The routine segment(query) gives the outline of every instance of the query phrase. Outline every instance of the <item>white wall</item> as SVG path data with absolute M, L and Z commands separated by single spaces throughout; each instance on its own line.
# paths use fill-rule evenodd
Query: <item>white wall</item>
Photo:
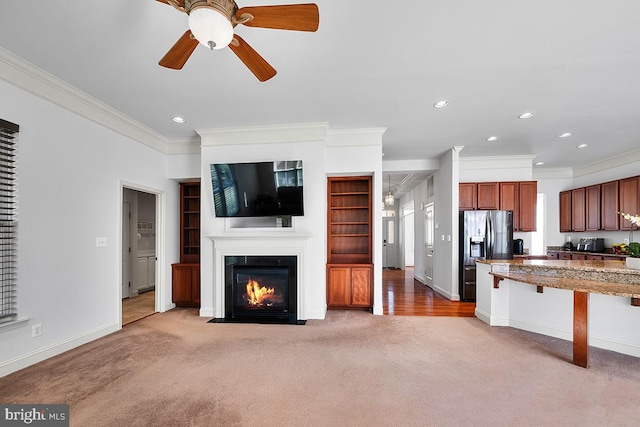
M 122 186 L 127 183 L 162 194 L 163 206 L 176 206 L 178 202 L 178 186 L 167 179 L 167 156 L 8 83 L 0 80 L 0 92 L 4 101 L 0 104 L 0 117 L 20 125 L 19 148 L 19 224 L 18 291 L 19 317 L 29 320 L 16 325 L 0 327 L 0 376 L 119 329 L 121 324 L 120 241 Z M 160 237 L 169 249 L 158 255 L 164 262 L 159 279 L 170 277 L 170 263 L 177 260 L 178 236 L 178 213 L 164 209 L 166 227 Z M 31 338 L 31 324 L 42 323 L 42 336 Z M 96 247 L 96 237 L 108 237 L 108 247 Z M 162 301 L 171 301 L 170 293 L 161 295 Z
M 295 218 L 295 233 L 311 234 L 308 245 L 308 277 L 311 282 L 305 288 L 306 305 L 303 309 L 307 319 L 324 319 L 326 312 L 326 249 L 327 175 L 374 175 L 373 206 L 381 204 L 378 196 L 381 192 L 381 137 L 383 130 L 371 131 L 330 132 L 326 124 L 261 127 L 238 129 L 202 130 L 201 174 L 202 178 L 201 199 L 201 316 L 211 316 L 214 312 L 214 292 L 213 241 L 205 236 L 220 235 L 230 232 L 224 227 L 230 220 L 215 218 L 209 164 L 215 163 L 286 160 L 302 160 L 304 167 L 304 190 L 305 216 Z M 382 299 L 381 216 L 380 209 L 374 209 L 374 314 L 382 314 Z

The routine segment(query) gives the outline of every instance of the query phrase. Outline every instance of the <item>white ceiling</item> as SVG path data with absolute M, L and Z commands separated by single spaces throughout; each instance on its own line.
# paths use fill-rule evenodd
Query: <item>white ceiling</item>
M 187 16 L 156 0 L 66 1 L 3 1 L 0 17 L 0 46 L 98 99 L 173 141 L 194 138 L 198 129 L 277 124 L 327 122 L 332 129 L 384 127 L 384 160 L 433 159 L 457 144 L 465 147 L 460 156 L 532 154 L 548 168 L 572 168 L 640 148 L 640 142 L 640 33 L 640 3 L 636 0 L 543 0 L 528 2 L 508 0 L 410 0 L 398 3 L 378 0 L 318 0 L 320 23 L 318 33 L 283 31 L 238 26 L 235 30 L 279 72 L 273 79 L 261 84 L 229 49 L 211 52 L 200 45 L 180 72 L 157 66 L 159 60 L 187 28 Z M 281 4 L 276 0 L 242 0 L 238 6 Z M 175 115 L 185 116 L 187 123 L 179 126 L 170 120 Z M 432 104 L 445 98 L 450 106 L 436 110 Z M 522 120 L 516 116 L 528 110 L 535 113 L 532 119 Z M 557 138 L 562 132 L 573 132 L 571 138 Z M 575 149 L 581 143 L 591 144 L 584 150 Z M 500 138 L 494 142 L 485 141 L 492 134 Z

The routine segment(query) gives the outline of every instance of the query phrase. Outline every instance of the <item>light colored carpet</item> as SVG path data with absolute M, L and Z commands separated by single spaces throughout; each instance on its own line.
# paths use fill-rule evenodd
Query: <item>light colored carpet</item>
M 475 318 L 413 317 L 383 317 L 357 311 L 330 311 L 325 321 L 310 321 L 305 325 L 212 324 L 197 316 L 196 309 L 176 309 L 139 320 L 118 332 L 21 371 L 0 379 L 0 403 L 70 403 L 72 426 L 480 426 L 635 426 L 640 405 L 640 359 L 592 348 L 590 370 L 571 365 L 571 343 L 509 328 L 490 327 Z

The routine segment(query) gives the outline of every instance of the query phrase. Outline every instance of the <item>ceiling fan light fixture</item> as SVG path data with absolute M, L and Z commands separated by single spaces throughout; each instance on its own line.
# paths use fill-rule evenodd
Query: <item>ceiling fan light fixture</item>
M 232 39 L 234 34 L 230 16 L 228 16 L 225 10 L 205 2 L 203 4 L 192 8 L 189 13 L 188 23 L 193 36 L 203 45 L 210 49 L 221 49 L 228 46 Z

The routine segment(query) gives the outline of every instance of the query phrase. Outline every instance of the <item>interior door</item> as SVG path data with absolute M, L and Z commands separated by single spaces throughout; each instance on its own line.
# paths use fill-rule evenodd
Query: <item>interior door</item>
M 122 289 L 122 298 L 130 298 L 130 221 L 130 217 L 131 207 L 129 202 L 123 202 L 122 213 L 122 249 L 121 247 L 122 273 L 121 283 Z
M 395 217 L 383 217 L 383 268 L 396 268 L 396 254 Z
M 425 252 L 426 256 L 425 265 L 425 276 L 426 286 L 433 287 L 434 266 L 433 259 L 435 237 L 434 203 L 428 203 L 425 208 Z

